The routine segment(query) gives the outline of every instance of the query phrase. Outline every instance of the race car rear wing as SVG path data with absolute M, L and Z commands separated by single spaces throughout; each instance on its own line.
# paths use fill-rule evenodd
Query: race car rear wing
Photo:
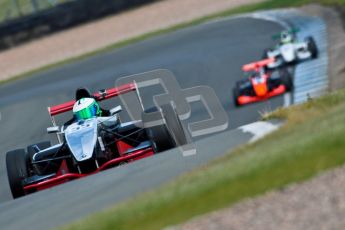
M 126 84 L 118 87 L 112 88 L 105 90 L 101 90 L 97 93 L 94 93 L 93 96 L 97 101 L 100 101 L 110 99 L 110 98 L 118 96 L 122 94 L 128 93 L 132 91 L 136 91 L 139 100 L 142 107 L 143 109 L 143 106 L 138 89 L 136 82 Z M 75 102 L 77 101 L 74 100 L 53 106 L 47 108 L 50 116 L 53 127 L 48 128 L 47 131 L 51 129 L 51 130 L 55 130 L 54 132 L 56 133 L 58 142 L 62 143 L 61 137 L 58 135 L 60 135 L 58 131 L 59 129 L 56 123 L 54 116 L 67 112 L 72 110 Z
M 260 61 L 247 64 L 242 66 L 242 70 L 246 72 L 251 71 L 257 71 L 257 73 L 260 69 L 261 68 L 266 66 L 276 61 L 275 60 L 272 56 L 272 58 L 265 59 Z
M 102 90 L 99 92 L 93 94 L 94 98 L 98 101 L 100 101 L 108 99 L 133 91 L 137 91 L 137 86 L 135 82 L 127 84 L 118 87 L 112 88 L 106 90 Z M 77 101 L 73 100 L 68 102 L 67 102 L 57 105 L 49 107 L 48 106 L 48 111 L 51 117 L 72 110 L 75 102 Z

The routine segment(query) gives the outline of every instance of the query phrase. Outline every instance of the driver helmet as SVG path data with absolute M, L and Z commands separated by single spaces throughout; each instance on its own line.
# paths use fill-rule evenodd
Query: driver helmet
M 92 117 L 101 116 L 101 111 L 100 107 L 94 98 L 81 98 L 80 100 L 76 101 L 73 107 L 73 113 L 77 120 L 84 120 L 92 118 Z
M 292 42 L 292 36 L 289 32 L 285 31 L 284 30 L 281 34 L 281 42 L 285 44 L 285 43 L 289 43 Z
M 261 73 L 262 72 L 256 72 L 253 76 L 253 77 L 256 81 L 261 82 L 262 77 L 263 77 Z

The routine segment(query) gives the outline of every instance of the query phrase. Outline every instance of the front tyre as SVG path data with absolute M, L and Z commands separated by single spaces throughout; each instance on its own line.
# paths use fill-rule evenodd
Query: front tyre
M 233 90 L 233 99 L 235 107 L 239 107 L 240 105 L 238 101 L 238 99 L 240 95 L 239 89 L 237 85 L 236 86 Z
M 13 198 L 17 198 L 25 195 L 24 189 L 22 183 L 23 179 L 27 178 L 28 177 L 28 173 L 26 161 L 27 158 L 26 153 L 24 149 L 17 149 L 19 150 L 14 150 L 6 153 L 6 164 L 9 183 Z

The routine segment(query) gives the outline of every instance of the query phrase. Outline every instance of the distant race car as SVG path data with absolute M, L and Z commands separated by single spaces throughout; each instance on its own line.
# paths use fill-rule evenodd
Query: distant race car
M 140 159 L 187 143 L 187 137 L 180 120 L 173 106 L 169 104 L 161 106 L 157 113 L 162 122 L 148 127 L 142 125 L 147 117 L 147 113 L 142 112 L 142 120 L 122 123 L 119 116 L 122 109 L 119 105 L 108 111 L 107 116 L 92 116 L 92 112 L 96 109 L 96 102 L 104 100 L 133 91 L 138 91 L 135 82 L 119 87 L 101 91 L 92 95 L 85 91 L 77 91 L 76 101 L 72 101 L 47 108 L 54 126 L 47 128 L 47 133 L 56 133 L 59 143 L 51 146 L 50 142 L 44 142 L 33 144 L 24 149 L 19 149 L 7 152 L 6 159 L 8 178 L 13 197 L 15 198 L 79 178 L 113 167 Z M 80 100 L 91 105 L 87 109 L 80 110 L 77 114 L 78 119 L 72 119 L 60 127 L 56 125 L 54 116 L 78 108 Z M 140 100 L 140 94 L 136 93 Z M 79 94 L 85 94 L 82 98 Z M 85 97 L 88 99 L 80 99 Z
M 295 64 L 303 60 L 313 58 L 311 59 L 317 58 L 318 54 L 318 50 L 315 42 L 313 38 L 309 36 L 305 38 L 304 42 L 300 42 L 296 40 L 295 35 L 296 30 L 292 30 L 288 31 L 284 31 L 277 35 L 273 36 L 274 39 L 280 39 L 279 45 L 278 43 L 275 48 L 271 49 L 266 49 L 263 55 L 263 59 L 274 57 L 276 61 L 269 64 L 266 67 L 271 69 L 280 67 L 286 65 L 291 64 Z
M 266 100 L 270 98 L 284 93 L 292 90 L 293 84 L 292 77 L 290 73 L 285 69 L 281 69 L 278 71 L 267 71 L 265 68 L 266 66 L 275 62 L 275 58 L 271 58 L 244 65 L 241 69 L 250 76 L 246 78 L 237 82 L 233 90 L 233 94 L 234 102 L 235 106 L 241 106 L 247 104 Z

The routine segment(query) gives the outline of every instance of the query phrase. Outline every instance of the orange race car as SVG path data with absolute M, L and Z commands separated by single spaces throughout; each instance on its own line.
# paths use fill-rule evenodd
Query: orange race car
M 233 91 L 233 96 L 235 105 L 239 106 L 260 101 L 263 101 L 275 96 L 283 94 L 288 91 L 291 91 L 293 87 L 293 83 L 291 74 L 289 73 L 287 69 L 282 69 L 275 71 L 267 71 L 266 66 L 272 63 L 276 60 L 273 58 L 269 58 L 259 61 L 244 65 L 242 69 L 248 77 L 237 82 Z

